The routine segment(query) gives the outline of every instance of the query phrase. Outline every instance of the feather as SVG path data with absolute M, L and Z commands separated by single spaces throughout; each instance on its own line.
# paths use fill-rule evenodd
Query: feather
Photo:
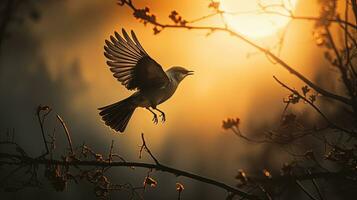
M 111 61 L 107 61 L 107 64 L 112 67 L 120 68 L 124 68 L 131 67 L 131 68 L 135 67 L 135 64 L 129 63 L 124 64 L 126 63 L 120 63 Z
M 123 85 L 129 85 L 130 83 L 129 82 L 134 78 L 130 78 L 122 82 Z
M 109 68 L 115 70 L 113 69 L 118 70 L 133 70 L 135 66 L 129 65 L 125 66 L 124 64 L 124 66 L 116 63 L 110 63 L 108 64 L 109 61 L 107 61 L 107 63 L 109 66 Z
M 125 41 L 121 40 L 118 40 L 116 39 L 112 36 L 110 36 L 110 38 L 112 42 L 113 43 L 109 45 L 110 47 L 110 45 L 114 46 L 119 50 L 126 52 L 128 54 L 132 55 L 133 57 L 140 58 L 141 56 L 141 55 L 137 53 L 137 52 L 133 50 L 127 45 Z
M 154 60 L 149 56 L 140 43 L 133 30 L 130 36 L 123 28 L 122 35 L 119 35 L 118 32 L 114 32 L 114 35 L 111 35 L 109 40 L 105 40 L 104 50 L 104 54 L 107 59 L 107 64 L 114 77 L 123 85 L 130 90 L 134 89 L 143 90 L 150 90 L 155 87 L 161 87 L 169 82 L 167 75 L 160 65 Z
M 114 61 L 120 60 L 121 59 L 123 61 L 127 61 L 135 63 L 137 63 L 138 59 L 127 57 L 123 55 L 117 53 L 107 48 L 105 48 L 106 52 L 105 51 L 105 56 L 109 59 L 113 60 Z
M 128 44 L 136 51 L 140 54 L 142 54 L 142 52 L 140 50 L 134 43 L 127 33 L 123 28 L 122 31 L 124 37 L 127 42 L 127 44 Z
M 115 36 L 118 41 L 118 43 L 121 43 L 119 44 L 125 47 L 125 48 L 134 54 L 139 57 L 142 56 L 140 53 L 131 46 L 129 45 L 127 41 L 120 36 L 117 32 L 115 32 Z
M 118 80 L 122 82 L 128 79 L 129 77 L 130 79 L 130 74 L 125 76 L 121 76 L 121 74 L 119 74 L 115 73 L 113 76 L 118 79 Z
M 136 60 L 141 58 L 139 57 L 141 56 L 138 56 L 124 48 L 122 48 L 118 46 L 115 46 L 117 45 L 112 43 L 108 41 L 106 42 L 107 48 L 108 49 L 109 49 L 116 52 L 116 53 L 125 55 L 126 56 Z
M 135 34 L 133 30 L 131 30 L 131 35 L 133 39 L 136 44 L 136 45 L 140 50 L 140 51 L 146 55 L 149 55 L 147 53 L 141 45 Z
M 123 68 L 111 67 L 110 70 L 111 72 L 116 73 L 120 73 L 130 71 L 132 73 L 133 72 L 133 68 L 131 67 Z
M 131 76 L 132 74 L 132 72 L 131 71 L 127 71 L 125 72 L 118 72 L 114 73 L 115 75 L 115 77 L 120 78 L 126 76 Z
M 138 60 L 130 58 L 117 54 L 112 54 L 112 52 L 110 51 L 108 51 L 103 54 L 110 60 L 115 61 L 119 61 L 117 62 L 121 61 L 128 62 L 137 63 Z

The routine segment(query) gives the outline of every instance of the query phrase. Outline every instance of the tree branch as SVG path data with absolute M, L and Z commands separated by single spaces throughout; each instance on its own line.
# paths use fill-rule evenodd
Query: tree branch
M 352 8 L 354 13 L 355 21 L 357 24 L 357 0 L 351 0 L 352 4 Z
M 316 112 L 318 112 L 329 125 L 330 127 L 344 132 L 349 133 L 352 135 L 350 136 L 356 137 L 356 132 L 348 130 L 337 125 L 327 118 L 327 117 L 317 106 L 312 103 L 314 102 L 312 102 L 302 95 L 297 91 L 296 90 L 291 88 L 282 82 L 274 76 L 272 77 L 282 86 L 290 91 L 294 94 L 298 96 L 298 97 L 302 99 L 306 102 L 313 108 L 314 108 Z
M 51 111 L 51 109 L 47 106 L 43 106 L 39 105 L 37 109 L 37 117 L 40 127 L 43 140 L 43 142 L 45 146 L 46 151 L 43 155 L 39 156 L 41 157 L 45 156 L 49 154 L 49 150 L 47 142 L 45 135 L 44 124 L 46 117 Z M 44 112 L 45 113 L 41 115 L 42 112 Z
M 66 125 L 63 119 L 57 114 L 56 116 L 57 118 L 61 124 L 66 134 L 66 137 L 68 141 L 69 146 L 71 151 L 71 155 L 74 155 L 74 152 L 71 138 L 70 134 Z
M 139 158 L 143 157 L 142 156 L 142 151 L 144 150 L 148 151 L 147 152 L 154 161 L 157 164 L 155 165 L 160 165 L 159 161 L 156 158 L 151 152 L 147 145 L 146 144 L 145 138 L 144 137 L 144 133 L 141 133 L 142 144 L 140 148 L 139 154 Z
M 295 182 L 304 193 L 312 200 L 318 200 L 302 185 L 297 179 Z
M 338 101 L 351 106 L 352 104 L 351 99 L 335 94 L 324 89 L 318 86 L 296 70 L 291 67 L 291 66 L 281 59 L 276 55 L 267 49 L 262 47 L 254 42 L 250 40 L 238 33 L 232 30 L 225 26 L 224 27 L 210 26 L 196 26 L 184 24 L 164 24 L 155 20 L 157 19 L 147 18 L 143 19 L 137 16 L 134 17 L 138 18 L 144 20 L 144 21 L 162 29 L 169 28 L 181 29 L 196 30 L 204 30 L 212 32 L 219 31 L 228 33 L 231 35 L 236 37 L 255 48 L 269 57 L 273 59 L 273 60 L 305 83 L 319 93 L 324 96 Z M 132 1 L 125 0 L 121 0 L 119 5 L 126 5 L 134 11 L 134 14 L 141 11 L 133 5 Z
M 292 14 L 288 15 L 282 13 L 271 11 L 264 11 L 264 13 L 272 14 L 277 15 L 284 17 L 290 18 L 294 20 L 302 20 L 315 21 L 319 21 L 320 19 L 319 17 L 303 16 L 297 16 Z M 357 29 L 357 26 L 354 24 L 348 21 L 343 20 L 339 18 L 335 18 L 337 19 L 325 19 L 326 21 L 331 22 L 332 22 L 345 25 L 354 29 Z
M 332 46 L 332 48 L 337 58 L 338 64 L 337 63 L 337 68 L 338 68 L 341 74 L 342 79 L 345 86 L 348 92 L 351 97 L 353 96 L 353 92 L 350 81 L 349 81 L 347 73 L 347 68 L 344 67 L 342 59 L 340 55 L 337 47 L 334 40 L 333 39 L 332 35 L 328 27 L 325 27 L 326 33 L 327 33 L 327 37 L 329 40 Z
M 259 199 L 257 196 L 249 194 L 226 184 L 218 181 L 195 174 L 160 164 L 153 164 L 138 162 L 111 162 L 89 161 L 84 161 L 74 160 L 70 161 L 50 159 L 44 158 L 40 159 L 36 158 L 32 158 L 28 156 L 21 156 L 12 154 L 4 153 L 0 153 L 0 158 L 5 159 L 17 159 L 19 162 L 12 162 L 12 165 L 18 166 L 19 165 L 46 165 L 73 166 L 77 167 L 82 166 L 107 167 L 137 167 L 141 168 L 154 169 L 158 171 L 166 172 L 172 174 L 176 176 L 181 176 L 185 177 L 205 183 L 221 188 L 231 193 L 238 195 L 247 199 Z

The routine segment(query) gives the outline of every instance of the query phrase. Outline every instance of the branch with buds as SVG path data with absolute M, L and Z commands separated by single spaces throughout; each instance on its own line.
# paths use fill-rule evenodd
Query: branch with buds
M 142 142 L 139 153 L 139 158 L 143 157 L 143 151 L 147 152 L 155 163 L 131 162 L 127 161 L 121 156 L 114 152 L 114 141 L 111 142 L 109 153 L 107 157 L 102 154 L 97 153 L 86 144 L 81 145 L 79 148 L 74 148 L 68 127 L 65 124 L 63 119 L 58 114 L 56 116 L 63 128 L 67 139 L 69 152 L 56 159 L 54 155 L 55 149 L 55 137 L 47 137 L 44 127 L 46 118 L 50 115 L 52 109 L 47 106 L 39 106 L 37 112 L 38 117 L 45 148 L 46 148 L 46 153 L 38 157 L 30 157 L 23 148 L 14 141 L 9 140 L 0 142 L 0 145 L 7 145 L 15 148 L 16 153 L 11 153 L 10 147 L 8 152 L 0 152 L 0 165 L 15 167 L 15 170 L 10 171 L 7 176 L 1 179 L 1 188 L 7 191 L 15 191 L 30 186 L 39 186 L 40 184 L 38 173 L 40 165 L 45 166 L 45 176 L 47 179 L 57 191 L 63 191 L 71 181 L 77 183 L 82 180 L 86 180 L 94 185 L 95 194 L 99 197 L 104 198 L 109 198 L 110 192 L 120 190 L 128 191 L 131 197 L 141 197 L 140 191 L 145 192 L 146 186 L 154 187 L 159 183 L 149 175 L 153 170 L 165 172 L 175 175 L 176 177 L 181 176 L 195 180 L 204 183 L 209 184 L 227 191 L 231 195 L 242 197 L 248 199 L 259 199 L 259 197 L 230 186 L 222 182 L 168 166 L 161 164 L 148 147 L 142 132 L 141 136 Z M 143 186 L 134 187 L 130 184 L 114 184 L 106 174 L 108 170 L 115 167 L 144 168 L 150 170 L 145 178 Z M 32 175 L 27 179 L 18 182 L 27 183 L 14 186 L 8 183 L 8 180 L 21 169 L 25 169 Z M 180 199 L 184 188 L 183 183 L 176 183 L 176 190 Z

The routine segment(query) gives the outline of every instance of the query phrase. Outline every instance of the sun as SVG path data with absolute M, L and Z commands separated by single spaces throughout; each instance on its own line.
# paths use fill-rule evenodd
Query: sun
M 294 10 L 298 0 L 233 0 L 220 0 L 220 9 L 227 12 L 227 14 L 224 14 L 224 18 L 228 26 L 234 30 L 244 35 L 249 37 L 256 38 L 267 37 L 276 34 L 280 30 L 287 25 L 290 19 L 288 17 L 282 16 L 276 14 L 259 12 L 261 9 L 259 6 L 259 1 L 263 5 L 283 5 L 290 10 Z M 281 7 L 269 7 L 268 12 L 278 12 L 286 15 L 290 14 L 286 10 Z

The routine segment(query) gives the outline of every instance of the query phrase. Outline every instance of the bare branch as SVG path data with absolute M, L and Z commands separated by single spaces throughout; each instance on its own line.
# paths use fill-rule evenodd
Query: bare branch
M 303 192 L 312 200 L 319 200 L 317 199 L 311 194 L 310 193 L 298 180 L 295 181 L 296 183 Z
M 141 134 L 142 144 L 140 148 L 140 153 L 139 157 L 140 159 L 142 155 L 142 151 L 144 150 L 147 151 L 147 152 L 157 165 L 161 165 L 160 164 L 159 162 L 151 152 L 149 148 L 147 147 L 144 137 L 144 133 Z
M 300 98 L 304 100 L 306 102 L 319 113 L 330 126 L 332 128 L 334 128 L 344 132 L 352 134 L 350 135 L 357 138 L 356 133 L 356 132 L 348 130 L 337 125 L 327 118 L 325 114 L 312 102 L 302 95 L 297 91 L 296 90 L 289 87 L 274 76 L 272 77 L 281 85 L 285 88 L 292 92 L 292 93 L 296 95 Z
M 47 143 L 47 141 L 45 135 L 44 124 L 46 116 L 51 112 L 51 108 L 48 106 L 43 106 L 39 105 L 37 109 L 37 116 L 38 120 L 41 130 L 41 132 L 46 151 L 43 155 L 39 156 L 41 157 L 45 156 L 49 154 L 49 149 Z M 41 115 L 42 112 L 44 112 L 45 113 Z
M 73 147 L 72 142 L 70 135 L 70 134 L 66 125 L 63 119 L 57 114 L 56 116 L 59 121 L 61 124 L 66 134 L 66 135 L 70 149 L 71 150 L 71 154 L 74 155 Z
M 205 183 L 218 187 L 242 197 L 249 199 L 259 199 L 257 196 L 249 194 L 221 182 L 195 174 L 185 171 L 173 168 L 165 165 L 159 164 L 154 164 L 135 162 L 102 162 L 94 160 L 92 161 L 86 161 L 74 160 L 70 161 L 62 160 L 49 159 L 45 158 L 41 159 L 26 157 L 5 153 L 0 153 L 0 159 L 7 159 L 12 158 L 17 160 L 16 162 L 12 162 L 11 165 L 50 165 L 69 166 L 73 166 L 77 167 L 82 166 L 105 167 L 137 167 L 141 168 L 154 169 L 158 171 L 166 172 L 172 174 L 176 176 L 181 176 L 185 177 Z
M 348 78 L 347 73 L 347 68 L 344 67 L 342 59 L 340 54 L 339 53 L 338 49 L 334 41 L 331 33 L 328 27 L 325 27 L 325 29 L 327 33 L 328 38 L 331 44 L 338 61 L 337 67 L 339 70 L 341 74 L 343 82 L 346 88 L 349 93 L 350 96 L 353 96 L 353 92 L 350 81 Z
M 319 186 L 318 185 L 315 179 L 314 178 L 312 179 L 311 180 L 319 196 L 320 200 L 324 200 L 322 193 Z M 308 170 L 308 173 L 311 174 L 311 172 L 312 171 Z
M 282 82 L 275 76 L 272 77 L 275 79 L 276 83 L 277 82 L 282 86 L 287 89 L 291 92 L 296 95 L 300 98 L 307 102 L 310 105 L 325 119 L 327 123 L 332 124 L 332 123 L 320 109 L 309 100 L 302 95 L 297 91 L 296 90 L 291 88 Z
M 355 0 L 351 0 L 352 4 L 352 8 L 354 13 L 355 20 L 357 23 L 357 1 Z
M 226 32 L 233 36 L 237 37 L 246 43 L 250 45 L 274 60 L 277 63 L 304 82 L 312 88 L 319 93 L 324 96 L 341 102 L 350 106 L 352 105 L 351 99 L 335 94 L 322 88 L 311 81 L 288 64 L 276 55 L 267 49 L 262 47 L 249 39 L 234 31 L 225 26 L 224 27 L 212 26 L 196 26 L 185 24 L 164 24 L 157 21 L 156 22 L 156 18 L 140 18 L 140 16 L 134 16 L 145 21 L 145 23 L 149 23 L 155 26 L 156 31 L 158 26 L 162 29 L 169 28 L 181 29 L 196 30 L 204 30 L 212 32 L 219 31 Z M 134 13 L 141 11 L 135 7 L 131 1 L 120 0 L 120 5 L 126 5 L 134 11 Z

